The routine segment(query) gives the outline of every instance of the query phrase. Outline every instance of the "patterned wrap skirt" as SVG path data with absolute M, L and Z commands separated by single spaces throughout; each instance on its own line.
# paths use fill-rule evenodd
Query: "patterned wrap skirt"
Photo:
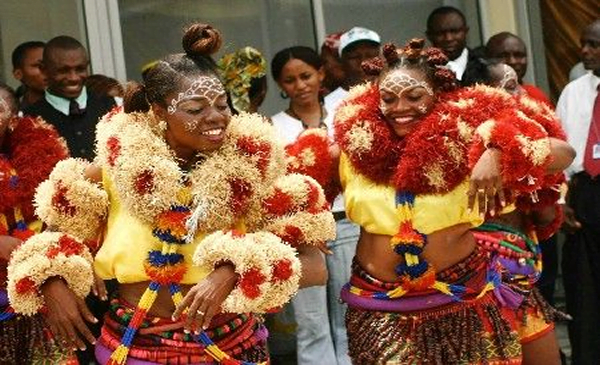
M 191 334 L 184 333 L 182 325 L 174 329 L 174 323 L 170 318 L 154 317 L 147 315 L 135 336 L 128 356 L 126 364 L 131 365 L 174 364 L 216 364 L 212 357 L 203 350 L 203 345 L 195 341 Z M 219 348 L 237 360 L 253 362 L 261 362 L 268 361 L 268 353 L 266 345 L 266 340 L 268 333 L 261 320 L 252 314 L 221 314 L 214 317 L 210 328 L 205 331 Z M 105 364 L 119 344 L 129 321 L 133 315 L 135 307 L 119 299 L 113 299 L 96 345 L 96 357 L 100 364 Z
M 377 299 L 355 295 L 347 288 L 351 286 L 368 291 L 387 292 L 399 286 L 396 282 L 383 282 L 369 275 L 357 262 L 353 263 L 351 282 L 342 290 L 342 298 L 348 305 L 346 317 L 350 356 L 354 364 L 490 364 L 520 364 L 522 360 L 522 344 L 536 339 L 553 330 L 558 313 L 546 303 L 533 286 L 539 270 L 532 270 L 507 259 L 499 260 L 493 244 L 500 238 L 519 245 L 521 237 L 500 231 L 474 232 L 478 246 L 466 259 L 436 274 L 437 280 L 463 286 L 480 295 L 462 296 L 461 301 L 436 291 L 414 293 L 410 292 L 397 299 Z M 502 281 L 494 290 L 481 291 L 490 281 L 490 265 L 496 265 L 496 272 Z

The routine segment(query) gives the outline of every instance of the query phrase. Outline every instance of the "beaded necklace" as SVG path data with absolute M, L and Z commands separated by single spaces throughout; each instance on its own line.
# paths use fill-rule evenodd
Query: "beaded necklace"
M 293 110 L 294 109 L 290 106 L 285 112 L 289 115 L 295 119 L 299 120 L 302 124 L 304 129 L 306 130 L 312 128 Z M 317 128 L 323 129 L 327 130 L 328 128 L 324 121 L 327 116 L 327 113 L 322 104 L 321 102 L 320 104 L 320 109 L 319 124 Z

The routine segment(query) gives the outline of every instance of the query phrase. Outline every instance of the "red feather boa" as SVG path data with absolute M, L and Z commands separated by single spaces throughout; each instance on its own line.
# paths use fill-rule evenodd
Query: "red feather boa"
M 539 188 L 543 180 L 545 164 L 535 166 L 521 154 L 513 133 L 520 133 L 535 140 L 548 136 L 538 125 L 558 125 L 546 115 L 537 125 L 518 115 L 520 106 L 517 100 L 507 94 L 492 88 L 480 86 L 440 94 L 433 111 L 424 118 L 414 131 L 402 139 L 398 138 L 384 119 L 379 109 L 379 92 L 376 85 L 344 102 L 338 111 L 345 106 L 357 106 L 358 110 L 353 117 L 344 119 L 344 112 L 336 114 L 336 139 L 356 170 L 376 183 L 392 184 L 399 190 L 407 190 L 415 194 L 442 193 L 450 191 L 467 178 L 473 164 L 485 150 L 477 137 L 473 138 L 475 129 L 492 118 L 497 122 L 491 139 L 504 143 L 511 141 L 511 146 L 500 145 L 507 156 L 503 159 L 502 172 L 506 187 L 523 191 L 531 191 Z M 352 145 L 352 138 L 357 128 L 370 133 L 374 139 L 367 148 L 359 149 Z M 520 183 L 525 174 L 533 174 L 535 185 Z M 521 111 L 538 122 L 537 114 L 532 110 Z
M 68 150 L 64 141 L 58 134 L 55 129 L 40 118 L 27 117 L 20 118 L 15 129 L 7 135 L 5 156 L 0 156 L 0 170 L 4 177 L 0 177 L 0 213 L 12 212 L 13 207 L 20 206 L 25 220 L 30 221 L 34 216 L 32 201 L 35 190 L 39 184 L 47 178 L 57 162 L 68 157 Z M 17 179 L 9 179 L 11 167 L 16 171 Z

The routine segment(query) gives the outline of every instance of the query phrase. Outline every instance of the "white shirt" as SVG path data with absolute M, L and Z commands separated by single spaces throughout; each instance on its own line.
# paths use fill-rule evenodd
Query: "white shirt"
M 468 60 L 468 49 L 465 47 L 462 52 L 460 56 L 454 60 L 448 61 L 447 65 L 446 66 L 453 71 L 454 71 L 458 80 L 461 80 L 466 68 Z
M 280 137 L 285 141 L 285 144 L 289 144 L 294 142 L 304 130 L 303 122 L 291 116 L 284 111 L 281 111 L 271 117 L 272 123 Z M 333 125 L 333 112 L 328 108 L 328 104 L 324 102 L 324 107 L 327 114 L 324 120 L 323 120 L 327 127 L 329 137 L 333 139 L 333 134 L 334 130 Z M 342 195 L 338 195 L 333 203 L 332 210 L 334 212 L 344 211 L 344 205 Z
M 339 87 L 327 95 L 324 99 L 324 104 L 325 108 L 328 112 L 328 114 L 324 121 L 327 126 L 332 126 L 333 128 L 333 123 L 334 117 L 338 107 L 341 103 L 346 97 L 350 92 L 341 87 Z
M 561 94 L 556 108 L 556 112 L 561 121 L 564 130 L 567 136 L 567 141 L 575 150 L 577 154 L 573 162 L 566 172 L 569 177 L 576 173 L 583 171 L 583 162 L 595 99 L 597 94 L 597 88 L 600 83 L 600 78 L 592 73 L 588 73 L 571 82 L 564 88 Z

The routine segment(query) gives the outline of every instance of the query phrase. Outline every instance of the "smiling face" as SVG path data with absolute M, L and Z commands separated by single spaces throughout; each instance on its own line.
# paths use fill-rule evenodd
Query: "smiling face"
M 379 82 L 380 96 L 380 109 L 386 120 L 399 137 L 404 137 L 414 129 L 423 117 L 427 115 L 433 108 L 435 101 L 435 93 L 432 86 L 423 71 L 416 69 L 397 68 L 390 71 L 382 75 Z
M 277 82 L 281 89 L 286 92 L 293 104 L 298 105 L 306 105 L 311 103 L 318 102 L 318 97 L 321 84 L 324 78 L 324 73 L 323 69 L 315 69 L 314 67 L 299 59 L 290 59 L 281 70 L 281 74 Z
M 72 98 L 76 98 L 80 95 L 88 75 L 88 67 L 89 63 L 87 55 L 83 48 L 71 49 L 57 49 L 50 51 L 48 56 L 44 61 L 44 72 L 47 77 L 48 90 L 54 94 L 68 99 Z
M 189 157 L 198 153 L 209 153 L 218 149 L 223 143 L 226 129 L 230 121 L 231 113 L 228 105 L 226 92 L 221 82 L 213 75 L 204 75 L 192 80 L 185 80 L 179 89 L 166 97 L 167 108 L 153 103 L 153 109 L 157 115 L 167 122 L 167 141 L 179 154 Z

